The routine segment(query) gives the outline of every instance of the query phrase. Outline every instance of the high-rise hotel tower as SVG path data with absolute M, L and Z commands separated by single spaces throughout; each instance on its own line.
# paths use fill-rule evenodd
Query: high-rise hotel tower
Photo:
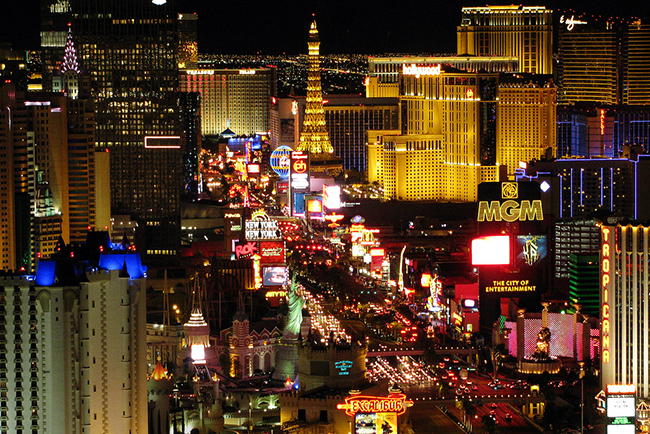
M 542 6 L 532 6 L 511 5 L 501 6 L 466 7 L 462 9 L 462 22 L 457 28 L 457 51 L 459 55 L 463 54 L 479 56 L 510 56 L 519 58 L 519 72 L 527 72 L 539 74 L 551 74 L 553 70 L 552 59 L 552 50 L 553 24 L 552 11 Z
M 95 100 L 96 118 L 96 146 L 107 149 L 110 155 L 110 186 L 105 182 L 97 188 L 111 189 L 111 208 L 113 214 L 128 214 L 139 222 L 139 247 L 142 254 L 172 255 L 177 252 L 180 236 L 180 222 L 179 199 L 181 187 L 180 172 L 180 145 L 178 137 L 177 89 L 178 75 L 178 17 L 174 8 L 174 1 L 156 2 L 141 0 L 70 0 L 65 2 L 48 0 L 43 9 L 44 16 L 50 15 L 58 19 L 58 15 L 69 16 L 77 50 L 80 68 L 91 76 L 91 97 Z M 60 20 L 43 21 L 54 26 Z M 65 8 L 59 8 L 59 3 L 65 4 Z
M 558 54 L 559 102 L 567 104 L 579 102 L 588 102 L 600 104 L 615 104 L 638 105 L 650 103 L 650 25 L 647 19 L 629 21 L 621 19 L 572 16 L 561 16 L 558 28 Z

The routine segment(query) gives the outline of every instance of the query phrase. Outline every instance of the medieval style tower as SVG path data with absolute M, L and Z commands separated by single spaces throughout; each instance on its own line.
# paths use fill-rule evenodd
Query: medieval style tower
M 322 94 L 320 67 L 320 56 L 319 52 L 320 40 L 315 19 L 310 26 L 308 46 L 309 64 L 305 114 L 297 150 L 302 151 L 308 151 L 311 159 L 312 171 L 337 172 L 342 171 L 342 161 L 335 156 L 326 126 Z

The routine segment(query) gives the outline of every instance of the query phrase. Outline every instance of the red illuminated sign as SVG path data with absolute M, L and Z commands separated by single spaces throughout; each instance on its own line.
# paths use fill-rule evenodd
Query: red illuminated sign
M 600 109 L 599 111 L 600 129 L 600 134 L 603 135 L 605 134 L 605 111 L 604 109 Z
M 506 265 L 510 264 L 510 238 L 506 235 L 501 236 L 487 236 L 474 239 L 471 246 L 472 264 L 475 265 Z
M 376 413 L 393 412 L 399 415 L 404 414 L 407 407 L 413 406 L 413 401 L 407 401 L 404 394 L 399 393 L 392 394 L 387 397 L 361 396 L 350 396 L 345 398 L 345 404 L 338 404 L 337 409 L 344 410 L 348 416 L 353 416 L 357 413 Z
M 235 253 L 236 259 L 242 259 L 252 257 L 253 253 L 257 252 L 257 246 L 255 242 L 249 242 L 245 244 L 235 245 Z
M 291 152 L 290 171 L 290 182 L 291 188 L 295 191 L 309 191 L 310 186 L 309 181 L 309 156 L 308 152 L 296 151 Z
M 285 263 L 285 249 L 284 242 L 280 241 L 262 241 L 259 243 L 259 247 L 260 263 Z
M 601 268 L 602 304 L 602 311 L 601 315 L 602 321 L 602 335 L 601 360 L 604 365 L 610 363 L 610 331 L 611 327 L 610 320 L 610 316 L 609 293 L 612 273 L 611 266 L 612 242 L 612 231 L 610 227 L 602 226 Z
M 260 164 L 254 163 L 256 164 L 248 164 L 247 166 L 247 170 L 248 174 L 258 174 L 262 171 L 261 170 Z
M 344 215 L 334 214 L 336 213 L 329 215 L 325 215 L 324 218 L 325 220 L 333 222 L 337 222 L 343 219 L 344 217 Z
M 473 89 L 469 88 L 468 88 L 466 92 L 466 97 L 469 99 L 473 99 L 474 97 L 474 93 Z
M 421 277 L 421 281 L 420 283 L 423 288 L 427 288 L 430 286 L 432 277 L 430 273 L 422 273 Z
M 606 385 L 607 395 L 636 395 L 636 385 L 632 384 L 610 384 Z

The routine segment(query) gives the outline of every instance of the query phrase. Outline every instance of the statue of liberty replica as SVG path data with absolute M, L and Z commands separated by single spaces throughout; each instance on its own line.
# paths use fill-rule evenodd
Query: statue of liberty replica
M 288 311 L 285 317 L 282 337 L 276 347 L 276 368 L 272 379 L 286 381 L 288 377 L 291 381 L 295 381 L 298 361 L 297 346 L 301 337 L 302 312 L 304 305 L 304 301 L 300 293 L 300 286 L 296 281 L 296 273 L 291 278 L 291 283 L 287 286 L 287 307 Z

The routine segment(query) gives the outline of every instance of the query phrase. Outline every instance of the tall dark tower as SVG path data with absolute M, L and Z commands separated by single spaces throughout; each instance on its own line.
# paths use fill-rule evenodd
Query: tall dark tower
M 81 69 L 92 77 L 91 93 L 96 105 L 96 146 L 108 150 L 110 157 L 111 210 L 113 215 L 120 214 L 129 215 L 138 222 L 137 247 L 145 255 L 175 255 L 179 248 L 180 230 L 179 198 L 181 187 L 181 150 L 178 128 L 177 100 L 178 30 L 173 0 L 69 0 L 72 26 Z M 110 188 L 107 184 L 98 183 L 98 188 Z
M 342 161 L 335 156 L 333 147 L 332 147 L 327 129 L 323 104 L 320 69 L 320 56 L 319 52 L 320 40 L 315 19 L 311 25 L 309 33 L 308 50 L 309 61 L 308 78 L 305 113 L 301 134 L 297 150 L 302 151 L 308 151 L 310 155 L 312 171 L 333 172 L 342 170 Z

